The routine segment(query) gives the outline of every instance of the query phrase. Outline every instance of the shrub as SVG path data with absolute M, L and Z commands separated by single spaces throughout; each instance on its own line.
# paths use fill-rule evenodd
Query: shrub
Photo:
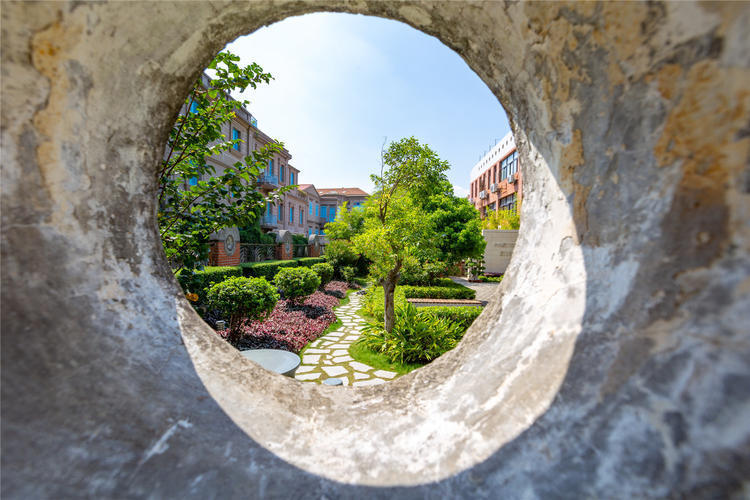
M 354 266 L 357 262 L 359 257 L 349 242 L 345 240 L 333 240 L 326 246 L 325 255 L 326 261 L 330 263 L 334 268 L 337 275 L 339 275 L 341 268 L 348 266 Z
M 239 228 L 240 240 L 242 243 L 261 244 L 275 244 L 277 239 L 271 234 L 263 233 L 256 221 L 256 224 L 249 226 Z
M 357 342 L 373 351 L 385 355 L 391 362 L 410 363 L 429 362 L 456 346 L 464 331 L 460 325 L 454 324 L 448 320 L 429 313 L 420 312 L 413 306 L 407 303 L 406 307 L 400 307 L 396 309 L 394 325 L 391 332 L 386 332 L 380 323 L 371 323 L 363 329 L 362 338 Z
M 439 261 L 420 262 L 419 260 L 413 257 L 408 257 L 405 261 L 400 274 L 399 283 L 403 285 L 420 285 L 422 286 L 433 285 L 439 280 L 438 276 L 445 274 L 448 267 L 446 263 Z
M 323 257 L 304 257 L 302 258 L 296 258 L 295 260 L 300 267 L 311 267 L 315 264 L 326 262 L 326 259 Z
M 307 237 L 302 235 L 292 234 L 292 241 L 293 245 L 308 245 L 308 241 Z
M 320 278 L 321 286 L 325 286 L 333 278 L 334 270 L 333 266 L 328 263 L 320 263 L 314 264 L 311 268 Z
M 233 342 L 238 341 L 241 334 L 240 327 L 245 319 L 261 319 L 270 313 L 279 299 L 279 295 L 271 284 L 263 278 L 232 277 L 211 286 L 207 293 L 209 305 L 227 315 L 230 321 L 228 341 Z
M 345 282 L 349 283 L 353 282 L 357 272 L 357 269 L 351 266 L 345 266 L 341 268 L 340 273 L 342 277 Z
M 402 286 L 401 288 L 406 298 L 424 298 L 447 299 L 474 299 L 476 295 L 476 291 L 461 285 L 448 287 L 444 286 Z
M 283 294 L 284 298 L 294 301 L 311 294 L 320 286 L 320 277 L 312 269 L 304 267 L 298 267 L 296 268 L 283 268 L 279 270 L 274 279 L 275 284 Z
M 427 307 L 419 308 L 420 313 L 422 312 L 431 314 L 436 317 L 442 318 L 447 320 L 454 324 L 459 325 L 465 331 L 482 312 L 482 308 L 469 306 L 455 307 L 440 306 L 438 307 Z
M 269 261 L 254 263 L 246 263 L 240 264 L 244 276 L 249 277 L 263 277 L 270 281 L 278 273 L 279 269 L 289 267 L 295 267 L 299 264 L 294 260 L 272 260 L 274 261 Z
M 205 267 L 203 270 L 194 270 L 182 269 L 176 276 L 185 293 L 191 292 L 199 295 L 195 305 L 202 305 L 206 303 L 206 290 L 215 283 L 221 282 L 230 277 L 238 276 L 242 276 L 242 270 L 240 267 L 226 266 Z

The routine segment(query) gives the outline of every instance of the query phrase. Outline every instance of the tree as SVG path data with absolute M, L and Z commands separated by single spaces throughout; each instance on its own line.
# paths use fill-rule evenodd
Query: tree
M 490 210 L 485 218 L 482 222 L 483 229 L 491 229 L 516 230 L 520 228 L 520 200 L 511 209 L 501 209 L 497 211 Z
M 426 219 L 419 200 L 437 191 L 446 181 L 445 172 L 449 167 L 447 162 L 439 158 L 437 154 L 426 145 L 421 145 L 413 136 L 392 143 L 381 154 L 381 174 L 370 176 L 377 190 L 365 203 L 364 231 L 353 238 L 354 247 L 372 261 L 370 272 L 384 288 L 384 327 L 389 333 L 394 327 L 394 293 L 405 259 L 410 255 L 426 258 L 438 256 L 435 229 Z
M 261 83 L 268 83 L 272 77 L 256 63 L 241 68 L 237 63 L 240 58 L 226 51 L 218 54 L 208 67 L 217 73 L 206 88 L 201 80 L 195 83 L 185 103 L 187 112 L 179 115 L 169 137 L 166 154 L 158 173 L 159 190 L 158 195 L 159 206 L 158 220 L 162 242 L 168 259 L 174 268 L 190 270 L 208 255 L 208 238 L 211 233 L 227 227 L 251 225 L 265 208 L 265 201 L 274 201 L 280 192 L 276 192 L 269 200 L 265 198 L 256 190 L 257 177 L 273 154 L 281 150 L 282 144 L 274 142 L 252 153 L 220 173 L 205 162 L 206 158 L 228 150 L 241 142 L 240 139 L 227 139 L 222 132 L 222 126 L 233 118 L 235 109 L 248 104 L 247 100 L 237 101 L 228 96 L 231 91 L 243 91 L 250 87 L 254 89 Z
M 356 207 L 350 210 L 347 207 L 347 203 L 344 203 L 338 212 L 334 221 L 328 222 L 324 228 L 326 235 L 330 241 L 339 240 L 345 240 L 349 241 L 357 234 L 363 230 L 365 213 L 360 207 Z
M 473 205 L 464 198 L 459 198 L 453 195 L 452 188 L 449 194 L 443 192 L 431 195 L 422 206 L 428 215 L 431 225 L 438 230 L 438 241 L 439 259 L 449 265 L 468 258 L 475 258 L 482 255 L 486 246 L 486 242 L 481 234 L 482 224 L 479 213 Z

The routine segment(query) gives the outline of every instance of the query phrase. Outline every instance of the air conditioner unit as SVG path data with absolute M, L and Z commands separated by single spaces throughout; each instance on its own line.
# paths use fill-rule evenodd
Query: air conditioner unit
M 497 184 L 496 183 L 492 183 L 490 187 L 490 192 L 497 192 L 498 188 Z
M 483 190 L 481 192 L 480 190 L 479 197 L 480 199 L 484 199 L 487 198 L 487 192 Z

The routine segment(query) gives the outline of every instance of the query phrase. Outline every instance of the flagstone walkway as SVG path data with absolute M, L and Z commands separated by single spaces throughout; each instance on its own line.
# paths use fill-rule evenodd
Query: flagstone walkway
M 295 374 L 296 380 L 320 383 L 329 378 L 336 378 L 341 380 L 344 385 L 360 386 L 381 384 L 396 377 L 398 373 L 382 370 L 376 370 L 371 366 L 355 361 L 349 354 L 348 350 L 352 343 L 359 338 L 364 321 L 355 312 L 361 307 L 362 295 L 352 293 L 348 304 L 338 307 L 334 311 L 342 323 L 342 327 L 333 332 L 327 334 L 312 342 L 302 355 L 302 362 Z

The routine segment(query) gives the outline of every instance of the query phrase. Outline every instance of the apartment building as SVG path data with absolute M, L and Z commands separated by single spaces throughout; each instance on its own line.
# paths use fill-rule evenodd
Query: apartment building
M 334 221 L 336 217 L 345 203 L 349 210 L 362 205 L 365 201 L 369 194 L 359 188 L 345 188 L 322 188 L 318 190 L 320 197 L 321 210 L 320 211 L 320 218 L 326 222 Z
M 293 189 L 283 194 L 277 203 L 268 202 L 259 222 L 261 229 L 266 232 L 285 230 L 302 235 L 322 234 L 325 223 L 333 220 L 343 203 L 347 202 L 349 207 L 360 206 L 369 194 L 358 188 L 337 188 L 317 190 L 313 184 L 300 184 L 300 170 L 290 164 L 293 155 L 285 148 L 275 153 L 259 176 L 257 187 L 265 196 L 283 186 L 297 185 L 298 189 Z M 221 131 L 225 137 L 242 141 L 230 149 L 205 159 L 206 163 L 214 167 L 217 174 L 273 141 L 271 137 L 259 129 L 257 119 L 245 108 L 238 106 L 234 111 L 236 117 L 222 125 Z M 185 187 L 196 184 L 200 179 L 196 177 L 187 181 Z M 204 87 L 209 87 L 210 78 L 202 74 Z M 181 113 L 196 112 L 196 108 L 189 110 L 184 106 Z
M 523 181 L 519 168 L 517 147 L 512 133 L 508 133 L 492 148 L 479 161 L 471 170 L 470 179 L 469 201 L 478 209 L 482 217 L 486 216 L 488 209 L 493 211 L 514 208 L 522 198 L 522 189 Z

